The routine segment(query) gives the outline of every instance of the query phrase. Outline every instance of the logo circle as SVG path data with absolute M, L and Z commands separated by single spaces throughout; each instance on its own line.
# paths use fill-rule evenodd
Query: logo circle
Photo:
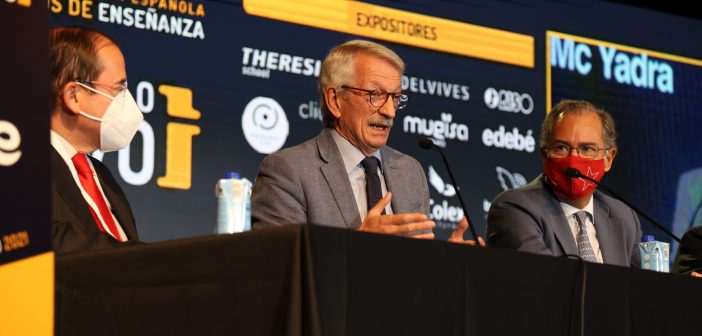
M 501 111 L 519 113 L 526 115 L 528 115 L 532 113 L 534 106 L 533 98 L 528 93 L 522 93 L 506 90 L 498 90 L 489 86 L 484 93 L 484 101 L 486 106 L 491 109 L 497 109 Z
M 269 130 L 273 129 L 276 125 L 278 120 L 278 116 L 276 112 L 268 105 L 265 104 L 256 106 L 253 112 L 253 119 L 254 125 L 263 129 Z
M 242 115 L 242 129 L 245 137 L 250 146 L 259 153 L 266 154 L 270 154 L 282 148 L 289 134 L 289 124 L 285 112 L 279 103 L 272 98 L 259 96 L 251 100 L 246 106 Z
M 494 109 L 499 105 L 500 101 L 500 96 L 496 89 L 495 89 L 491 87 L 484 92 L 484 100 L 487 107 L 491 109 Z

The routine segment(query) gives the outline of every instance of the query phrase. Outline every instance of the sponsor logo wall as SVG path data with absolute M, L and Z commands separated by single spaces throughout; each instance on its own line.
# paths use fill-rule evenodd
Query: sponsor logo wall
M 528 183 L 524 176 L 519 173 L 515 172 L 511 172 L 504 168 L 505 167 L 497 166 L 495 168 L 496 176 L 496 180 L 500 188 L 500 192 L 521 187 Z M 491 206 L 491 198 L 483 198 L 483 210 L 486 216 Z
M 260 163 L 266 154 L 300 143 L 317 135 L 322 126 L 316 83 L 322 60 L 331 47 L 355 37 L 374 38 L 395 50 L 408 64 L 401 88 L 409 94 L 408 107 L 397 115 L 389 140 L 391 146 L 418 159 L 424 168 L 431 185 L 431 214 L 439 226 L 437 237 L 445 239 L 463 214 L 439 154 L 418 148 L 419 139 L 429 136 L 445 149 L 478 232 L 485 233 L 485 205 L 506 187 L 513 188 L 532 180 L 541 170 L 538 142 L 540 124 L 549 103 L 544 86 L 545 74 L 543 46 L 550 11 L 529 11 L 533 21 L 515 20 L 501 5 L 470 12 L 462 5 L 431 6 L 430 10 L 418 1 L 391 3 L 397 10 L 380 3 L 309 1 L 289 12 L 281 11 L 277 1 L 141 1 L 50 0 L 51 25 L 83 25 L 105 31 L 119 42 L 125 53 L 130 87 L 146 116 L 143 125 L 129 149 L 104 155 L 103 161 L 114 170 L 133 206 L 141 236 L 148 242 L 214 233 L 216 206 L 213 190 L 216 180 L 231 170 L 253 181 Z M 575 29 L 590 21 L 583 18 L 557 24 Z M 482 43 L 467 39 L 453 40 L 458 31 L 465 36 L 480 36 Z M 470 22 L 485 22 L 484 17 L 492 17 L 490 25 L 478 26 Z M 651 90 L 669 90 L 667 85 L 655 86 Z M 474 48 L 484 42 L 485 50 Z M 593 57 L 600 52 L 592 47 Z

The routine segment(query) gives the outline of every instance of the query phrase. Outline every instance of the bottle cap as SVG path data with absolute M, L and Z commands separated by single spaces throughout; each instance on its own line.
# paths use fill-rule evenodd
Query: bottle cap
M 240 174 L 237 172 L 232 172 L 234 171 L 225 173 L 224 178 L 225 179 L 240 179 Z
M 647 242 L 654 241 L 654 236 L 652 235 L 644 235 L 642 238 L 642 242 Z

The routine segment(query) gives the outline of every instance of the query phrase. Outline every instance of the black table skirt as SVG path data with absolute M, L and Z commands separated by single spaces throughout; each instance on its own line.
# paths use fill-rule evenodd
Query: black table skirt
M 58 257 L 56 265 L 57 287 L 56 329 L 60 335 L 568 335 L 675 335 L 697 331 L 697 320 L 702 314 L 702 280 L 686 277 L 494 249 L 455 245 L 439 241 L 424 241 L 312 226 L 288 226 L 233 235 L 204 237 Z

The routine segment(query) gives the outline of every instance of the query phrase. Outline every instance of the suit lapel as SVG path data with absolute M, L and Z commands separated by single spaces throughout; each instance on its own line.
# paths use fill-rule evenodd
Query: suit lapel
M 317 144 L 320 156 L 323 162 L 321 170 L 330 189 L 333 195 L 339 210 L 344 220 L 346 228 L 355 229 L 361 226 L 360 216 L 351 186 L 345 168 L 343 160 L 331 133 L 331 129 L 325 128 L 317 139 Z
M 406 174 L 402 174 L 401 166 L 393 152 L 386 147 L 382 147 L 380 150 L 383 163 L 383 173 L 385 180 L 387 190 L 393 193 L 391 204 L 394 213 L 396 214 L 408 212 L 412 205 L 408 203 L 407 195 L 410 195 L 411 191 L 407 188 L 412 185 L 411 181 L 405 181 Z
M 51 154 L 53 177 L 53 183 L 56 190 L 67 206 L 75 215 L 86 230 L 97 230 L 98 228 L 87 204 L 73 178 L 70 171 L 65 162 L 52 145 L 51 150 Z
M 541 183 L 543 183 L 543 192 L 545 193 L 544 197 L 549 204 L 548 210 L 544 214 L 544 222 L 549 223 L 555 223 L 553 228 L 554 234 L 561 248 L 564 255 L 580 255 L 578 248 L 567 220 L 557 197 L 553 195 L 548 186 L 543 175 L 541 177 Z
M 553 213 L 548 213 L 551 217 L 550 221 L 558 224 L 553 229 L 556 237 L 563 251 L 564 255 L 579 255 L 580 253 L 569 224 L 560 204 L 557 199 L 551 198 L 553 203 L 551 208 L 555 210 Z
M 138 236 L 130 207 L 126 198 L 114 179 L 105 175 L 110 174 L 100 163 L 95 163 L 96 159 L 90 157 L 93 163 L 100 184 L 107 199 L 112 207 L 112 211 L 129 240 L 136 239 Z
M 594 206 L 594 225 L 596 230 L 596 234 L 602 254 L 603 260 L 605 263 L 614 264 L 623 263 L 626 265 L 628 262 L 620 252 L 622 250 L 616 242 L 619 241 L 620 233 L 610 218 L 609 209 L 600 202 L 597 197 L 595 197 Z

